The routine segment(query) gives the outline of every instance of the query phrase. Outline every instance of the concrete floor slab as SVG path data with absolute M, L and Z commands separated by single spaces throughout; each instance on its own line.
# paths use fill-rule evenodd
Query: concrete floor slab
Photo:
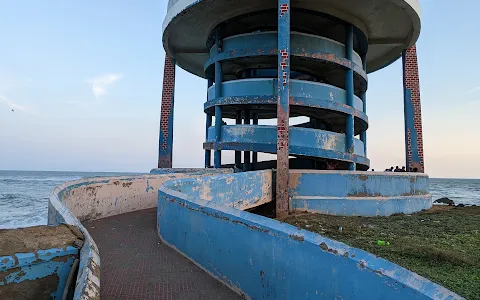
M 101 261 L 101 299 L 221 299 L 241 299 L 243 298 L 202 270 L 180 254 L 161 242 L 156 231 L 156 208 L 118 215 L 84 223 L 84 225 L 91 235 L 99 248 Z

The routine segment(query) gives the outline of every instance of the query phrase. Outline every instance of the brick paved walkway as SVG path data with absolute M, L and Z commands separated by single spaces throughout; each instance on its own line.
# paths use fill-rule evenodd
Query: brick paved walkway
M 242 298 L 178 253 L 161 242 L 156 231 L 156 209 L 149 209 L 83 223 L 99 247 L 101 262 L 101 299 L 180 299 L 242 299 Z

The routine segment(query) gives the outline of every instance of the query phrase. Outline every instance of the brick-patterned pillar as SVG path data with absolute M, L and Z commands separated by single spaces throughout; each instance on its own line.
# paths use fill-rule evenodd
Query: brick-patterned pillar
M 175 75 L 175 61 L 167 56 L 166 55 L 165 60 L 162 97 L 160 124 L 159 145 L 158 168 L 172 168 L 173 136 L 173 122 Z
M 415 45 L 402 52 L 403 66 L 404 102 L 405 132 L 406 158 L 406 169 L 412 171 L 416 169 L 419 172 L 424 172 L 423 141 L 422 128 L 420 93 L 418 65 L 417 58 L 416 47 Z
M 278 89 L 277 93 L 278 97 L 277 104 L 277 159 L 276 182 L 276 216 L 281 217 L 289 213 L 290 202 L 288 190 L 289 182 L 289 116 L 290 112 L 289 101 L 290 77 L 290 0 L 278 0 L 278 74 L 277 83 Z

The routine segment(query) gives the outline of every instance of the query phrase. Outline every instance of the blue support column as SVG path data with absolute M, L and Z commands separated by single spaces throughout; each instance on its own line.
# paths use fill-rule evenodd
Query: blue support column
M 346 122 L 346 133 L 345 131 L 346 139 L 346 152 L 352 154 L 354 153 L 354 115 L 348 114 Z M 346 72 L 345 84 L 346 88 L 347 100 L 347 106 L 353 106 L 354 91 L 353 70 L 349 68 Z M 345 56 L 348 60 L 352 61 L 353 51 L 353 27 L 350 23 L 346 26 L 345 39 Z M 355 163 L 351 162 L 349 165 L 349 170 L 355 170 Z
M 364 146 L 364 152 L 365 158 L 367 155 L 367 142 L 366 131 L 362 131 L 360 134 L 360 140 L 363 142 Z M 363 103 L 363 111 L 366 115 L 366 89 L 367 89 L 366 87 L 364 92 L 363 90 L 360 94 L 360 97 Z M 366 55 L 363 55 L 362 58 L 363 70 L 366 71 Z
M 244 166 L 243 170 L 245 171 L 249 171 L 251 170 L 250 155 L 251 152 L 249 151 L 244 151 Z M 250 123 L 250 110 L 246 109 L 244 111 L 244 125 L 249 125 Z
M 211 150 L 205 150 L 205 168 L 209 168 L 211 165 Z M 212 115 L 207 113 L 206 116 L 206 141 L 208 138 L 208 130 L 212 125 Z M 208 78 L 208 82 L 207 91 L 208 94 L 208 90 L 213 84 L 213 80 L 210 78 Z
M 276 216 L 280 217 L 288 214 L 290 205 L 289 200 L 288 188 L 289 182 L 289 96 L 290 74 L 290 0 L 278 0 L 278 72 L 277 85 L 278 89 L 277 93 L 278 97 L 277 108 L 277 159 L 276 182 Z
M 252 152 L 252 167 L 255 171 L 256 167 L 256 165 L 258 161 L 258 153 L 256 152 Z M 253 119 L 252 121 L 253 125 L 258 125 L 258 114 L 256 113 L 253 114 Z
M 241 151 L 235 151 L 235 165 L 237 168 L 241 168 Z M 242 124 L 242 115 L 241 111 L 237 111 L 236 114 L 236 125 L 238 125 Z
M 222 109 L 220 105 L 216 105 L 215 108 L 215 147 L 218 147 L 218 143 L 220 142 L 221 138 L 221 127 L 223 122 L 222 117 Z M 222 89 L 222 73 L 221 62 L 217 61 L 219 62 L 215 62 L 215 98 L 221 97 Z M 218 27 L 216 31 L 215 41 L 215 45 L 217 54 L 221 52 L 221 43 L 220 30 Z M 221 150 L 215 150 L 214 155 L 214 168 L 221 168 Z

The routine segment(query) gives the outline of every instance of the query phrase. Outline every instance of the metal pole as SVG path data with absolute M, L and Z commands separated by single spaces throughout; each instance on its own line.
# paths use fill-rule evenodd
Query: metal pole
M 278 97 L 277 110 L 277 160 L 276 183 L 276 216 L 279 217 L 288 214 L 289 208 L 289 197 L 288 193 L 289 175 L 289 93 L 290 71 L 290 0 L 278 0 L 278 72 L 277 85 L 278 89 L 277 93 Z
M 346 139 L 346 152 L 352 155 L 354 154 L 354 116 L 349 114 L 346 121 L 346 133 L 345 131 Z M 353 75 L 353 70 L 349 68 L 346 72 L 345 84 L 346 88 L 347 100 L 347 105 L 353 107 L 354 88 Z M 346 26 L 345 39 L 345 55 L 346 59 L 352 61 L 353 49 L 353 27 L 350 23 Z M 355 163 L 351 162 L 349 165 L 349 170 L 355 170 Z
M 221 150 L 217 150 L 217 147 L 219 147 L 219 143 L 221 139 L 221 129 L 223 120 L 222 119 L 222 109 L 220 105 L 215 105 L 215 141 L 214 164 L 214 168 L 221 168 Z M 218 60 L 215 64 L 215 99 L 221 97 L 222 79 L 222 71 L 221 64 Z M 221 52 L 221 44 L 220 30 L 218 27 L 216 31 L 215 42 L 216 52 L 217 54 Z

